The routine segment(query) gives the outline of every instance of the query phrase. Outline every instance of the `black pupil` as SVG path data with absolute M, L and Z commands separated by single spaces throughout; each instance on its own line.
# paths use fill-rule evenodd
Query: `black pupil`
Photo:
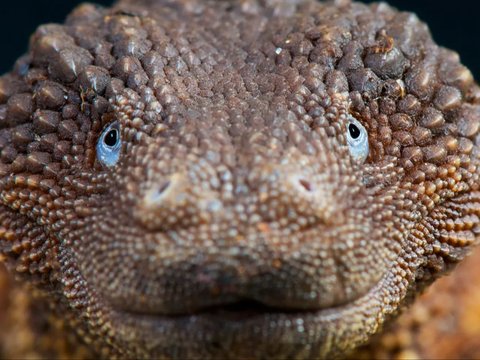
M 356 125 L 351 123 L 348 127 L 349 132 L 352 139 L 358 139 L 360 135 L 360 130 Z
M 116 145 L 117 144 L 118 136 L 118 130 L 116 129 L 112 129 L 108 131 L 104 138 L 104 142 L 107 146 L 112 147 Z

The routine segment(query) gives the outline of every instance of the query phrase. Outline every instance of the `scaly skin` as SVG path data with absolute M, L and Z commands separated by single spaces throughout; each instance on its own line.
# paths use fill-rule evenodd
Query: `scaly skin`
M 91 348 L 105 356 L 179 358 L 327 358 L 343 355 L 367 341 L 419 291 L 462 259 L 479 238 L 480 194 L 480 92 L 469 71 L 459 63 L 457 54 L 434 45 L 427 28 L 412 14 L 400 13 L 384 4 L 371 6 L 343 1 L 321 3 L 308 0 L 274 1 L 124 1 L 106 10 L 89 4 L 78 7 L 62 25 L 42 25 L 32 37 L 28 54 L 18 61 L 14 70 L 0 78 L 0 236 L 0 250 L 9 269 L 44 292 L 56 309 L 69 318 Z M 118 164 L 106 167 L 97 158 L 95 146 L 103 128 L 116 121 L 120 124 L 122 148 Z M 346 141 L 348 118 L 353 116 L 368 130 L 370 153 L 364 164 L 351 157 Z

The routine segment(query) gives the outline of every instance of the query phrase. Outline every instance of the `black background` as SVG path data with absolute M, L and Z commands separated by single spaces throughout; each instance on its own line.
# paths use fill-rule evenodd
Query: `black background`
M 474 0 L 388 0 L 390 4 L 400 9 L 416 12 L 420 18 L 428 23 L 435 39 L 441 45 L 453 49 L 460 53 L 462 62 L 471 69 L 478 82 L 480 78 L 480 20 L 479 15 L 480 1 Z M 27 50 L 28 38 L 38 25 L 50 22 L 62 22 L 71 9 L 82 1 L 72 0 L 9 0 L 1 2 L 0 9 L 0 32 L 2 39 L 2 48 L 0 60 L 0 74 L 10 70 L 15 60 Z M 99 0 L 95 3 L 106 5 L 112 4 L 113 0 Z

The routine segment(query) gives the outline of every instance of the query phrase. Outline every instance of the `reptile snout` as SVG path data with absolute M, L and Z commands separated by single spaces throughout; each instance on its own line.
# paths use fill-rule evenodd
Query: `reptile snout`
M 281 309 L 311 309 L 326 308 L 355 299 L 370 288 L 371 282 L 354 285 L 348 294 L 342 290 L 342 277 L 336 273 L 337 265 L 345 261 L 343 257 L 354 257 L 354 244 L 368 237 L 368 227 L 364 221 L 358 229 L 355 223 L 347 223 L 348 215 L 344 215 L 346 193 L 337 190 L 337 184 L 328 180 L 328 169 L 315 168 L 311 158 L 298 158 L 294 161 L 283 158 L 253 163 L 227 173 L 226 167 L 219 171 L 205 162 L 200 166 L 202 160 L 185 162 L 169 175 L 154 173 L 141 184 L 142 191 L 134 212 L 139 229 L 149 229 L 148 235 L 138 239 L 142 261 L 142 268 L 149 268 L 145 281 L 151 293 L 143 302 L 125 300 L 129 310 L 166 314 L 175 314 L 202 311 L 213 306 L 228 306 L 246 301 Z M 308 271 L 298 271 L 299 263 L 311 265 Z
M 317 174 L 308 166 L 287 162 L 282 164 L 254 165 L 225 177 L 220 174 L 195 171 L 195 163 L 185 170 L 155 179 L 149 179 L 144 185 L 144 189 L 135 210 L 135 215 L 141 226 L 153 231 L 177 230 L 197 227 L 219 225 L 232 228 L 239 234 L 245 233 L 249 228 L 258 228 L 258 224 L 269 224 L 277 228 L 284 228 L 294 232 L 319 224 L 332 224 L 342 221 L 342 202 L 334 187 L 325 178 L 325 174 Z

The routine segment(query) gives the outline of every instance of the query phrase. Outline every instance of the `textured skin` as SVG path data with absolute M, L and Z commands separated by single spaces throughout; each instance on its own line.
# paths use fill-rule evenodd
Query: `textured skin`
M 478 276 L 480 269 L 480 248 L 477 247 L 473 254 L 463 261 L 452 274 L 438 280 L 423 294 L 419 297 L 411 307 L 379 334 L 366 346 L 360 348 L 348 358 L 352 360 L 372 359 L 480 359 L 480 353 L 480 299 L 480 280 Z
M 420 290 L 463 258 L 479 238 L 480 194 L 480 92 L 469 71 L 459 63 L 457 54 L 434 45 L 426 26 L 411 14 L 398 12 L 384 4 L 368 6 L 347 1 L 321 3 L 312 1 L 124 1 L 106 9 L 84 4 L 75 10 L 63 25 L 42 25 L 32 37 L 29 53 L 18 61 L 14 70 L 0 78 L 0 249 L 8 268 L 46 293 L 56 308 L 68 317 L 86 343 L 104 356 L 181 358 L 204 357 L 311 358 L 341 356 L 367 341 Z M 113 121 L 119 121 L 123 144 L 119 164 L 108 169 L 96 159 L 95 145 L 102 130 Z M 370 156 L 363 165 L 352 160 L 345 140 L 349 115 L 361 122 L 369 133 Z

